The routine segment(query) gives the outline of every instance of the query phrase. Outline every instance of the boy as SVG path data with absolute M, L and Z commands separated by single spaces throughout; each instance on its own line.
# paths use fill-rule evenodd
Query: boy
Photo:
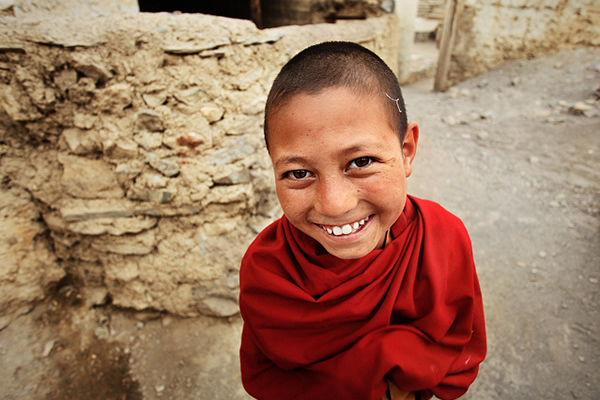
M 402 95 L 395 75 L 377 55 L 358 45 L 344 42 L 327 42 L 307 48 L 285 65 L 273 84 L 267 100 L 265 116 L 265 138 L 274 169 L 277 194 L 285 215 L 256 237 L 243 259 L 240 274 L 240 308 L 244 323 L 240 353 L 242 378 L 245 389 L 257 399 L 426 399 L 434 395 L 444 400 L 462 396 L 475 378 L 486 351 L 482 302 L 468 234 L 458 219 L 434 203 L 406 195 L 406 179 L 411 173 L 419 135 L 417 123 L 408 124 Z

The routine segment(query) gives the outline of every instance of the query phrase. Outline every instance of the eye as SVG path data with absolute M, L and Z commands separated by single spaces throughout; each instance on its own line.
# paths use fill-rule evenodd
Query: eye
M 373 162 L 375 161 L 375 159 L 371 157 L 361 157 L 351 161 L 348 168 L 363 168 L 369 165 Z
M 284 174 L 284 178 L 287 178 L 291 180 L 301 180 L 311 176 L 312 174 L 311 172 L 307 170 L 299 169 L 300 170 L 295 170 L 289 171 Z

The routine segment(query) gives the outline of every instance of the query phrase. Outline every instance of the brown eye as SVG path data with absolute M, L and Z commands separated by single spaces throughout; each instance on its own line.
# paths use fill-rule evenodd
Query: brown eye
M 306 177 L 308 172 L 309 171 L 303 170 L 295 170 L 291 172 L 293 173 L 292 174 L 295 179 L 302 179 Z
M 367 166 L 372 163 L 373 159 L 370 157 L 361 157 L 354 160 L 350 163 L 350 168 L 363 168 Z
M 307 170 L 293 170 L 285 173 L 284 177 L 291 180 L 302 180 L 307 178 L 311 176 L 311 172 Z

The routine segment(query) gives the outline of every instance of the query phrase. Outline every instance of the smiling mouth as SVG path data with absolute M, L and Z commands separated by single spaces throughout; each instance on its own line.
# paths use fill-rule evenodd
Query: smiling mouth
M 358 221 L 340 226 L 326 225 L 319 225 L 322 229 L 326 231 L 328 234 L 336 236 L 343 236 L 352 234 L 358 231 L 368 222 L 372 215 Z

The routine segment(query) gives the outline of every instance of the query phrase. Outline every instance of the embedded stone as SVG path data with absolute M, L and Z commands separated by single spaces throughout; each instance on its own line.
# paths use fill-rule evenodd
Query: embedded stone
M 127 198 L 132 200 L 141 201 L 150 201 L 162 204 L 170 202 L 173 199 L 174 195 L 172 192 L 165 190 L 150 190 L 135 188 L 131 188 L 127 193 Z
M 128 181 L 133 179 L 141 173 L 141 169 L 139 168 L 133 167 L 126 164 L 119 164 L 116 166 L 115 173 L 118 181 L 122 184 Z
M 244 203 L 252 196 L 252 190 L 251 185 L 235 185 L 231 186 L 216 186 L 212 188 L 204 200 L 203 205 L 205 206 L 212 203 L 221 204 Z
M 62 186 L 66 193 L 74 197 L 83 198 L 100 198 L 123 197 L 124 193 L 119 185 L 111 168 L 104 162 L 100 160 L 92 160 L 74 156 L 59 156 L 59 161 L 63 166 L 63 172 L 61 180 Z
M 228 121 L 224 121 L 224 127 L 226 135 L 240 135 L 248 133 L 256 133 L 259 129 L 259 124 L 256 118 L 245 116 L 239 116 L 236 118 Z
M 267 99 L 262 97 L 242 106 L 241 111 L 246 115 L 256 115 L 264 111 L 266 100 Z
M 103 65 L 97 61 L 85 56 L 82 57 L 75 55 L 73 57 L 73 65 L 75 69 L 87 77 L 91 78 L 101 84 L 105 83 L 113 77 L 112 73 Z
M 213 222 L 203 224 L 202 228 L 203 232 L 205 232 L 207 236 L 221 236 L 226 234 L 234 230 L 238 227 L 239 219 L 226 219 L 224 220 L 217 220 Z
M 131 105 L 132 101 L 132 91 L 129 85 L 125 84 L 117 84 L 99 92 L 97 95 L 100 99 L 99 104 L 99 108 L 104 111 L 111 111 L 109 110 L 121 111 Z
M 180 147 L 178 143 L 178 138 L 174 136 L 163 135 L 162 140 L 162 144 L 168 148 L 171 149 L 176 149 Z
M 142 98 L 146 104 L 147 105 L 152 108 L 154 108 L 165 103 L 167 99 L 167 95 L 166 91 L 159 91 L 161 92 L 148 93 L 142 94 Z
M 103 144 L 104 152 L 105 156 L 109 158 L 114 160 L 125 159 L 135 159 L 138 155 L 138 144 L 129 139 L 121 138 L 114 142 L 109 140 Z
M 129 189 L 126 194 L 127 199 L 133 200 L 136 201 L 149 201 L 149 192 L 148 190 L 136 188 L 135 187 L 130 189 Z
M 165 176 L 172 177 L 178 174 L 180 170 L 179 164 L 175 161 L 167 159 L 161 159 L 157 157 L 152 154 L 149 154 L 149 162 L 150 166 Z
M 107 274 L 109 278 L 114 279 L 123 283 L 131 282 L 132 281 L 139 276 L 139 272 L 140 273 L 138 264 L 134 261 L 127 260 L 126 258 L 125 262 L 119 263 L 118 267 L 107 270 Z
M 34 120 L 40 118 L 42 115 L 31 102 L 29 97 L 15 84 L 11 86 L 5 85 L 0 85 L 0 107 L 4 109 L 4 110 L 13 121 L 18 122 Z
M 182 90 L 175 93 L 174 94 L 175 99 L 185 104 L 190 105 L 195 105 L 200 101 L 204 99 L 203 93 L 203 89 L 200 87 L 193 87 L 188 89 Z
M 149 132 L 145 131 L 140 134 L 137 134 L 133 139 L 147 151 L 161 147 L 163 143 L 163 135 L 158 132 Z
M 242 168 L 234 171 L 224 176 L 216 177 L 213 182 L 218 185 L 232 185 L 249 182 L 251 180 L 251 176 L 249 172 L 246 168 Z
M 260 30 L 257 35 L 253 35 L 253 37 L 248 37 L 240 38 L 237 42 L 248 46 L 266 43 L 274 43 L 280 40 L 284 35 L 284 34 L 275 30 Z
M 75 127 L 82 129 L 89 129 L 93 128 L 97 120 L 97 117 L 93 115 L 81 113 L 76 113 L 73 117 L 73 123 Z
M 181 55 L 196 54 L 201 52 L 204 50 L 208 50 L 227 45 L 231 44 L 231 40 L 225 37 L 221 38 L 218 38 L 199 40 L 199 43 L 195 43 L 187 45 L 180 45 L 166 46 L 162 49 L 167 53 Z
M 135 203 L 122 198 L 118 199 L 94 199 L 90 200 L 76 199 L 71 199 L 61 202 L 59 209 L 60 216 L 63 220 L 68 222 L 101 218 L 126 218 L 141 214 L 133 208 Z
M 94 239 L 91 244 L 92 248 L 99 251 L 104 252 L 125 255 L 143 255 L 151 253 L 154 249 L 156 244 L 156 239 L 154 231 L 151 230 L 137 235 L 113 236 L 101 236 Z
M 68 128 L 63 131 L 62 136 L 70 151 L 75 154 L 81 155 L 96 152 L 101 150 L 101 145 L 97 133 L 94 131 L 86 131 L 76 128 Z
M 145 231 L 154 227 L 157 222 L 156 218 L 141 215 L 125 218 L 98 218 L 87 220 L 71 222 L 66 227 L 68 231 L 79 234 L 94 236 L 109 234 L 113 236 L 121 236 L 125 234 L 139 233 Z
M 256 143 L 247 136 L 242 136 L 232 144 L 215 152 L 210 158 L 210 164 L 217 166 L 229 164 L 235 161 L 246 157 L 252 154 L 256 151 Z
M 107 288 L 103 287 L 82 287 L 83 296 L 85 300 L 85 303 L 88 308 L 90 307 L 104 305 L 108 298 L 108 292 Z
M 44 358 L 48 357 L 52 351 L 56 342 L 56 340 L 54 339 L 52 339 L 46 342 L 42 351 L 41 356 Z
M 229 317 L 235 315 L 239 312 L 239 308 L 237 303 L 234 299 L 216 296 L 211 296 L 204 299 L 200 300 L 198 305 L 202 313 L 207 315 L 211 315 L 219 317 Z
M 220 107 L 215 105 L 207 105 L 200 108 L 200 110 L 201 114 L 211 123 L 217 122 L 217 121 L 221 120 L 224 114 L 224 110 Z
M 157 132 L 161 132 L 165 130 L 163 122 L 160 115 L 152 111 L 145 110 L 139 112 L 137 116 L 136 123 L 136 131 L 140 132 L 141 131 Z
M 66 92 L 69 88 L 77 83 L 77 71 L 74 69 L 61 69 L 54 77 L 54 82 L 57 86 L 62 92 Z
M 32 89 L 28 91 L 29 95 L 33 102 L 37 107 L 45 112 L 49 112 L 53 110 L 56 104 L 56 95 L 54 90 L 50 88 L 37 87 Z
M 76 85 L 71 86 L 68 91 L 68 98 L 74 103 L 80 105 L 84 105 L 89 103 L 93 99 L 94 95 L 95 88 L 95 83 L 93 79 L 87 77 L 83 77 L 78 81 Z
M 165 190 L 154 190 L 149 192 L 149 200 L 158 203 L 167 203 L 171 201 L 174 195 L 173 193 Z

